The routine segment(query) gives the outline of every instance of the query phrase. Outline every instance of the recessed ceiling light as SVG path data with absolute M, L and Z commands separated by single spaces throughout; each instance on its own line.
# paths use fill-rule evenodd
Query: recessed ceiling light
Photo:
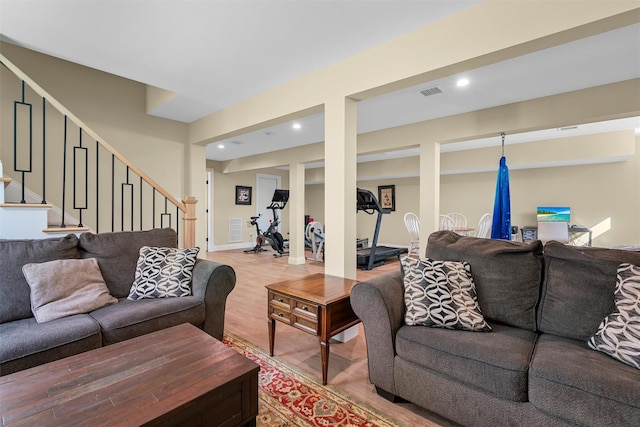
M 224 149 L 225 148 L 224 144 L 219 144 L 216 146 L 220 149 Z
M 301 124 L 296 122 L 295 124 L 294 122 L 292 126 L 294 130 L 295 128 L 296 130 L 301 129 L 302 125 L 301 127 Z
M 468 78 L 461 78 L 456 82 L 456 86 L 460 87 L 464 87 L 468 85 L 470 81 L 469 80 Z

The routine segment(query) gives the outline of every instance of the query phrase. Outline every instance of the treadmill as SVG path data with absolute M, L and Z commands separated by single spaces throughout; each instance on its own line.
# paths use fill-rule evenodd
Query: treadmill
M 377 211 L 377 218 L 375 231 L 371 247 L 357 250 L 357 262 L 358 268 L 365 270 L 370 270 L 376 267 L 384 264 L 384 260 L 394 256 L 399 257 L 400 254 L 409 252 L 407 248 L 399 248 L 383 246 L 377 246 L 378 239 L 382 216 L 391 212 L 389 209 L 383 209 L 374 194 L 369 190 L 357 188 L 357 211 L 363 211 L 368 214 L 375 214 Z

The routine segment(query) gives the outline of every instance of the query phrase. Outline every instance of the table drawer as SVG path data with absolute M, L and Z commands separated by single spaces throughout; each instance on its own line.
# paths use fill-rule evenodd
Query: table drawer
M 270 304 L 280 306 L 286 307 L 288 311 L 289 309 L 290 311 L 291 301 L 291 297 L 270 291 L 269 292 L 269 298 Z
M 318 335 L 318 325 L 317 321 L 312 320 L 306 317 L 294 315 L 292 317 L 292 321 L 291 325 L 306 332 Z
M 275 307 L 272 305 L 270 305 L 269 312 L 269 316 L 274 319 L 282 322 L 287 324 L 291 324 L 291 315 L 288 310 L 284 310 L 279 307 Z
M 317 305 L 302 301 L 294 300 L 293 313 L 297 315 L 302 315 L 308 317 L 312 319 L 317 319 L 318 311 L 318 307 Z

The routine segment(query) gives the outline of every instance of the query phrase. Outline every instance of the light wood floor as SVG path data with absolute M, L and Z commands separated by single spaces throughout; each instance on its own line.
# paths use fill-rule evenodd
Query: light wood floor
M 228 298 L 226 310 L 225 329 L 259 347 L 268 351 L 267 294 L 265 285 L 276 282 L 305 276 L 313 273 L 324 272 L 324 264 L 320 262 L 308 261 L 303 265 L 289 265 L 287 257 L 275 258 L 271 249 L 264 252 L 244 254 L 242 250 L 219 251 L 206 253 L 208 259 L 230 265 L 235 269 L 237 278 L 236 286 Z M 328 387 L 344 392 L 365 403 L 384 414 L 389 414 L 403 426 L 452 426 L 454 425 L 410 403 L 392 403 L 377 395 L 373 386 L 368 379 L 367 356 L 363 329 L 360 323 L 358 336 L 344 343 L 332 341 L 330 349 L 328 380 Z M 321 380 L 321 364 L 318 338 L 278 322 L 276 327 L 275 346 L 275 356 Z M 358 270 L 357 279 L 362 280 L 401 268 L 399 262 L 393 257 L 384 265 L 369 271 Z M 309 250 L 308 257 L 312 256 Z

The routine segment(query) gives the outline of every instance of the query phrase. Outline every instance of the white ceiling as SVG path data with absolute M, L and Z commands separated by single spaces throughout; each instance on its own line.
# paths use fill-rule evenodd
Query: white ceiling
M 161 117 L 190 122 L 290 80 L 407 33 L 479 2 L 456 0 L 342 0 L 209 0 L 117 1 L 95 0 L 0 0 L 0 35 L 3 40 L 50 55 L 175 92 L 177 96 L 152 113 Z M 456 88 L 453 76 L 358 103 L 358 132 L 369 131 L 640 77 L 640 24 L 628 27 L 464 73 L 471 80 L 467 88 Z M 319 114 L 298 120 L 303 128 L 294 130 L 286 123 L 211 144 L 207 149 L 207 159 L 224 160 L 322 141 L 324 132 L 323 115 Z M 444 93 L 425 98 L 417 91 L 437 85 Z M 640 127 L 637 119 L 619 126 Z M 414 155 L 409 149 L 401 155 Z

